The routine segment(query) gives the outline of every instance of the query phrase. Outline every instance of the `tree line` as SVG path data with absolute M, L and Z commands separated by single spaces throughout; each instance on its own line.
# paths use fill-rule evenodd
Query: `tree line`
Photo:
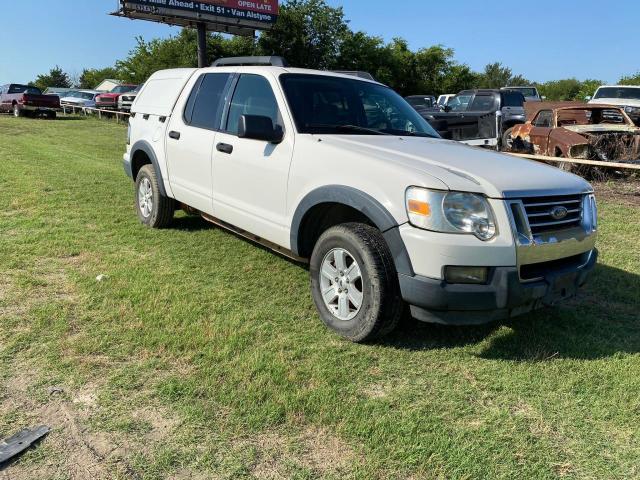
M 454 57 L 454 50 L 439 44 L 414 51 L 409 48 L 407 41 L 398 37 L 386 43 L 382 38 L 351 29 L 342 7 L 331 7 L 323 0 L 287 0 L 281 7 L 279 19 L 272 29 L 261 34 L 258 38 L 228 37 L 218 34 L 208 34 L 208 54 L 210 63 L 221 57 L 256 55 L 279 55 L 285 57 L 292 66 L 315 69 L 367 71 L 381 82 L 390 86 L 403 95 L 455 93 L 468 88 L 496 88 L 519 85 L 536 85 L 547 100 L 581 100 L 593 94 L 596 88 L 606 82 L 593 79 L 583 81 L 573 78 L 537 83 L 513 73 L 511 69 L 498 62 L 488 64 L 481 72 L 473 71 L 468 65 L 457 62 Z M 123 59 L 117 60 L 114 65 L 99 69 L 85 69 L 75 80 L 58 66 L 39 76 L 31 83 L 42 89 L 52 86 L 58 87 L 92 89 L 107 77 L 137 84 L 144 82 L 151 74 L 160 69 L 197 66 L 197 39 L 195 31 L 184 28 L 178 35 L 167 38 L 148 41 L 138 37 L 136 47 Z M 640 85 L 640 73 L 621 78 L 619 83 Z

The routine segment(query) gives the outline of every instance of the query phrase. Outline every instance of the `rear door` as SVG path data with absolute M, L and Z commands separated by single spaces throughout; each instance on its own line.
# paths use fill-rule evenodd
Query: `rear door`
M 232 73 L 203 73 L 196 81 L 186 101 L 176 106 L 167 129 L 166 150 L 169 179 L 174 197 L 179 201 L 204 212 L 212 213 L 212 156 L 216 134 L 220 128 L 225 96 L 232 79 Z
M 289 227 L 286 221 L 286 199 L 289 169 L 292 156 L 294 139 L 293 128 L 287 117 L 283 117 L 284 101 L 275 77 L 247 73 L 239 76 L 224 121 L 224 130 L 217 135 L 215 142 L 213 169 L 213 204 L 216 217 L 235 226 L 282 246 L 289 245 Z M 274 125 L 280 125 L 284 132 L 284 140 L 278 144 L 238 137 L 238 124 L 242 115 L 257 115 L 271 118 Z

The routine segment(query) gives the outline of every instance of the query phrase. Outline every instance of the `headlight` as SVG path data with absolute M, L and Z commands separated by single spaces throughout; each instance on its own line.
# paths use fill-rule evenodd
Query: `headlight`
M 635 107 L 628 106 L 624 108 L 627 113 L 637 114 L 640 113 L 640 107 Z
M 465 234 L 472 234 L 484 241 L 491 240 L 497 233 L 496 220 L 486 197 L 475 193 L 435 191 L 417 187 L 410 187 L 406 194 L 406 207 L 410 223 L 416 227 L 437 232 Z

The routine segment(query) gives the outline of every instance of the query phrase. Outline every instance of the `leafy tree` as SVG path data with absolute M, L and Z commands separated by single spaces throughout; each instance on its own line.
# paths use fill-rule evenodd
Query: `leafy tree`
M 593 97 L 597 88 L 604 84 L 605 82 L 598 80 L 592 79 L 588 79 L 581 82 L 581 87 L 574 100 L 582 101 L 586 101 L 587 97 Z
M 551 81 L 538 85 L 538 88 L 541 95 L 546 96 L 547 100 L 554 101 L 571 101 L 578 98 L 583 84 L 578 80 L 574 78 L 569 79 L 566 79 Z
M 95 69 L 84 69 L 80 76 L 76 87 L 83 89 L 93 89 L 99 85 L 104 79 L 119 79 L 120 77 L 117 70 L 113 67 L 105 67 L 107 68 Z
M 491 64 L 486 65 L 484 71 L 481 75 L 479 84 L 480 88 L 492 88 L 492 89 L 505 87 L 510 84 L 510 82 L 513 77 L 511 69 L 502 65 L 500 62 L 496 62 Z
M 640 72 L 639 72 L 634 75 L 627 76 L 623 76 L 619 81 L 618 84 L 621 85 L 640 85 Z
M 482 79 L 482 75 L 472 71 L 468 65 L 452 64 L 442 79 L 442 82 L 439 89 L 434 92 L 437 94 L 456 94 L 463 90 L 475 88 L 479 86 Z
M 324 0 L 290 0 L 281 7 L 278 21 L 272 28 L 261 35 L 258 41 L 259 48 L 266 55 L 282 55 L 293 65 L 299 67 L 325 69 L 335 68 L 343 41 L 347 38 L 349 31 L 342 7 L 329 7 Z
M 36 80 L 31 83 L 43 91 L 50 87 L 67 88 L 71 88 L 71 82 L 67 73 L 65 73 L 58 65 L 50 70 L 47 74 L 42 74 L 37 76 Z

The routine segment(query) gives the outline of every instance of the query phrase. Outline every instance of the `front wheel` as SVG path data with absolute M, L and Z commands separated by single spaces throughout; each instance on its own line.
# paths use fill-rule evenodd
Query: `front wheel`
M 136 208 L 140 221 L 145 225 L 149 227 L 158 229 L 163 228 L 169 225 L 173 218 L 175 210 L 175 204 L 174 200 L 163 195 L 160 190 L 156 173 L 152 165 L 144 165 L 140 170 L 137 176 L 136 181 L 135 197 L 136 201 Z
M 514 144 L 513 139 L 511 136 L 512 130 L 513 132 L 513 127 L 511 127 L 504 132 L 502 138 L 502 151 L 509 152 L 513 151 Z
M 404 305 L 400 295 L 397 274 L 391 253 L 381 233 L 373 227 L 358 223 L 347 223 L 331 228 L 324 233 L 317 242 L 312 255 L 310 264 L 311 286 L 313 298 L 322 320 L 328 327 L 344 337 L 354 342 L 366 342 L 390 333 L 398 324 Z

